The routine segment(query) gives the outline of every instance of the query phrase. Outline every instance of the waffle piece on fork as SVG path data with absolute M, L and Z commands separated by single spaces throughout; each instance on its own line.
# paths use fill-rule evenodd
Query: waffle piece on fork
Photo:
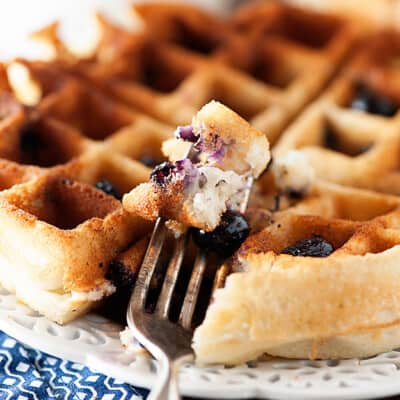
M 127 314 L 128 325 L 137 339 L 161 363 L 162 379 L 154 386 L 151 396 L 155 398 L 169 397 L 178 399 L 176 369 L 183 356 L 192 355 L 190 343 L 195 311 L 202 300 L 208 303 L 209 299 L 200 297 L 203 278 L 206 273 L 211 249 L 201 245 L 195 259 L 180 311 L 178 324 L 171 323 L 171 315 L 173 299 L 185 255 L 189 246 L 190 231 L 186 231 L 176 237 L 173 253 L 168 265 L 153 313 L 148 306 L 151 282 L 165 250 L 166 232 L 166 219 L 172 219 L 183 224 L 214 231 L 210 234 L 216 236 L 226 221 L 228 212 L 221 216 L 228 207 L 231 215 L 234 211 L 243 213 L 246 208 L 253 180 L 263 172 L 270 160 L 269 143 L 263 134 L 252 127 L 231 110 L 217 102 L 211 102 L 203 107 L 193 119 L 192 125 L 178 128 L 177 133 L 178 139 L 189 142 L 191 146 L 185 159 L 178 161 L 174 164 L 162 164 L 154 169 L 152 175 L 153 183 L 142 184 L 124 197 L 123 203 L 125 208 L 147 218 L 157 218 L 129 304 Z M 244 239 L 248 232 L 247 222 L 240 241 L 236 244 L 239 231 L 238 219 L 245 220 L 239 213 L 224 229 L 230 237 L 227 244 L 233 251 Z M 244 177 L 239 187 L 234 180 Z M 196 196 L 201 195 L 203 190 L 205 195 L 196 202 Z M 206 212 L 199 212 L 199 204 Z M 150 216 L 148 209 L 154 209 Z M 221 193 L 220 186 L 225 187 Z M 218 245 L 222 245 L 220 238 Z M 209 213 L 212 218 L 210 223 Z
M 221 217 L 228 207 L 237 208 L 244 192 L 248 190 L 248 178 L 255 179 L 263 172 L 270 160 L 269 144 L 265 136 L 251 126 L 230 109 L 215 101 L 205 105 L 193 119 L 192 125 L 178 128 L 176 133 L 177 137 L 172 146 L 172 159 L 174 163 L 164 163 L 154 169 L 151 176 L 151 182 L 140 185 L 124 196 L 123 203 L 126 210 L 151 220 L 161 217 L 179 222 L 187 226 L 193 226 L 210 232 L 218 226 Z M 176 154 L 177 142 L 187 142 L 192 149 L 187 149 L 193 157 Z

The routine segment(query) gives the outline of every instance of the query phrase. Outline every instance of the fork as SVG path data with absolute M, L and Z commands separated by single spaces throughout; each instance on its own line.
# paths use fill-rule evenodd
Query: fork
M 148 245 L 128 307 L 127 314 L 127 322 L 135 337 L 152 355 L 159 362 L 160 370 L 160 375 L 147 400 L 179 400 L 178 379 L 179 366 L 193 359 L 193 352 L 191 346 L 193 317 L 197 302 L 203 277 L 207 264 L 207 252 L 199 250 L 194 263 L 191 275 L 179 316 L 178 322 L 174 323 L 169 320 L 169 314 L 174 291 L 183 260 L 185 251 L 189 238 L 189 233 L 182 234 L 176 239 L 172 255 L 170 259 L 159 296 L 153 313 L 148 312 L 145 307 L 151 281 L 164 244 L 167 232 L 164 218 L 158 218 Z M 252 184 L 253 178 L 249 176 L 239 209 L 243 214 L 246 210 Z M 228 273 L 220 268 L 216 275 L 213 290 L 218 287 L 222 279 L 222 275 Z

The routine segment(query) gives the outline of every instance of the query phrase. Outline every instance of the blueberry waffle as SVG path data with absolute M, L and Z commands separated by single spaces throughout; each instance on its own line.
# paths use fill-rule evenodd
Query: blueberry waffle
M 44 62 L 30 62 L 19 60 L 6 66 L 0 96 L 0 159 L 1 163 L 0 182 L 1 189 L 0 198 L 4 233 L 1 239 L 1 251 L 2 263 L 0 280 L 3 286 L 16 294 L 19 299 L 49 318 L 60 323 L 65 323 L 79 316 L 115 290 L 115 286 L 105 278 L 110 262 L 133 243 L 144 237 L 151 228 L 144 220 L 130 215 L 124 210 L 120 201 L 123 194 L 148 178 L 152 165 L 162 161 L 161 143 L 172 136 L 173 131 L 170 127 L 131 109 L 112 97 L 89 81 L 62 66 Z
M 370 355 L 399 345 L 396 322 L 398 314 L 396 262 L 399 195 L 398 171 L 399 138 L 396 57 L 397 36 L 396 32 L 374 33 L 364 42 L 364 51 L 356 50 L 366 31 L 341 17 L 318 13 L 274 2 L 245 5 L 230 17 L 218 18 L 189 6 L 152 4 L 134 6 L 141 27 L 128 32 L 98 17 L 102 34 L 91 56 L 77 57 L 57 36 L 56 23 L 35 34 L 35 38 L 46 42 L 55 57 L 46 61 L 16 60 L 0 68 L 0 211 L 2 221 L 0 283 L 28 305 L 58 323 L 71 321 L 117 290 L 128 298 L 146 248 L 151 223 L 129 212 L 150 201 L 151 189 L 139 194 L 149 178 L 161 189 L 171 172 L 188 166 L 181 161 L 191 144 L 200 142 L 218 173 L 243 173 L 250 166 L 256 179 L 261 173 L 270 156 L 266 137 L 272 145 L 273 161 L 256 182 L 246 216 L 221 208 L 211 223 L 193 230 L 190 258 L 198 245 L 225 258 L 238 250 L 221 268 L 215 282 L 222 283 L 229 272 L 225 288 L 218 290 L 204 322 L 195 333 L 194 347 L 200 361 L 234 363 L 265 353 L 290 357 L 346 357 Z M 202 109 L 191 128 L 192 118 L 211 99 L 223 103 L 243 118 L 214 101 Z M 181 210 L 168 209 L 168 218 L 181 220 Z M 148 219 L 157 217 L 167 203 L 157 205 Z M 222 127 L 223 145 L 212 135 Z M 215 274 L 206 277 L 212 282 Z
M 399 324 L 400 306 L 398 295 L 400 289 L 398 264 L 400 237 L 399 233 L 400 197 L 393 196 L 316 181 L 313 189 L 307 196 L 284 210 L 264 215 L 263 227 L 249 236 L 225 269 L 235 271 L 227 277 L 224 288 L 216 291 L 204 321 L 195 332 L 193 344 L 199 363 L 215 363 L 234 364 L 253 359 L 264 353 L 276 356 L 292 358 L 331 359 L 366 357 L 398 347 L 400 340 Z M 249 210 L 250 226 L 256 227 L 251 218 L 259 219 L 262 214 Z
M 185 154 L 172 153 L 176 161 L 162 163 L 152 171 L 150 182 L 140 185 L 124 196 L 123 205 L 125 209 L 143 217 L 154 221 L 159 217 L 172 220 L 207 231 L 213 231 L 219 225 L 222 214 L 228 209 L 238 209 L 248 185 L 248 179 L 257 178 L 265 169 L 270 160 L 269 143 L 265 136 L 227 107 L 213 100 L 201 108 L 190 125 L 178 128 L 175 134 L 177 138 L 169 141 L 168 148 L 174 150 L 184 144 L 190 144 Z
M 342 19 L 271 2 L 262 7 L 262 13 L 250 7 L 240 11 L 232 18 L 220 19 L 189 6 L 154 4 L 134 5 L 134 12 L 141 22 L 140 32 L 130 33 L 111 25 L 102 18 L 98 18 L 104 34 L 91 58 L 77 61 L 58 40 L 53 29 L 43 30 L 39 36 L 49 44 L 67 69 L 90 79 L 127 105 L 172 126 L 189 124 L 194 114 L 205 104 L 211 100 L 218 100 L 235 111 L 268 136 L 270 142 L 275 142 L 284 128 L 321 90 L 341 64 L 359 35 L 359 31 Z M 257 14 L 261 15 L 261 23 L 257 22 Z
M 199 362 L 233 364 L 251 359 L 263 353 L 281 357 L 323 359 L 366 357 L 398 347 L 400 340 L 398 324 L 400 312 L 397 292 L 399 229 L 399 115 L 399 93 L 397 60 L 399 52 L 399 35 L 397 31 L 387 30 L 369 34 L 330 85 L 283 133 L 272 150 L 274 160 L 269 173 L 260 178 L 251 204 L 264 210 L 249 210 L 249 219 L 253 232 L 225 267 L 225 271 L 235 271 L 227 279 L 224 288 L 216 292 L 204 322 L 195 333 L 194 346 Z M 305 165 L 313 166 L 314 178 Z
M 399 153 L 400 149 L 400 115 L 398 111 L 400 103 L 400 74 L 395 62 L 400 55 L 400 34 L 394 31 L 382 31 L 371 35 L 366 39 L 362 49 L 356 52 L 327 90 L 313 103 L 302 114 L 282 135 L 274 150 L 275 156 L 281 156 L 289 150 L 300 149 L 313 167 L 319 178 L 349 186 L 369 189 L 400 195 Z

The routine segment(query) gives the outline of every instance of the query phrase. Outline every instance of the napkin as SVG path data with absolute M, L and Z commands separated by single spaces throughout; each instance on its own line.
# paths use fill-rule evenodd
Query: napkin
M 60 359 L 41 352 L 35 349 L 25 346 L 13 338 L 0 331 L 0 400 L 48 400 L 52 399 L 63 400 L 122 400 L 145 399 L 148 393 L 145 389 L 135 388 L 121 381 L 96 372 L 80 364 Z

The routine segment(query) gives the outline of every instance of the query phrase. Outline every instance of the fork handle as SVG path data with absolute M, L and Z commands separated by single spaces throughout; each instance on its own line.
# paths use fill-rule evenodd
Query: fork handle
M 168 356 L 164 355 L 158 359 L 160 366 L 160 374 L 158 379 L 147 399 L 148 400 L 181 400 L 181 397 L 179 393 L 178 382 L 178 376 L 180 365 L 192 359 L 193 355 L 186 355 L 178 358 L 172 361 Z

